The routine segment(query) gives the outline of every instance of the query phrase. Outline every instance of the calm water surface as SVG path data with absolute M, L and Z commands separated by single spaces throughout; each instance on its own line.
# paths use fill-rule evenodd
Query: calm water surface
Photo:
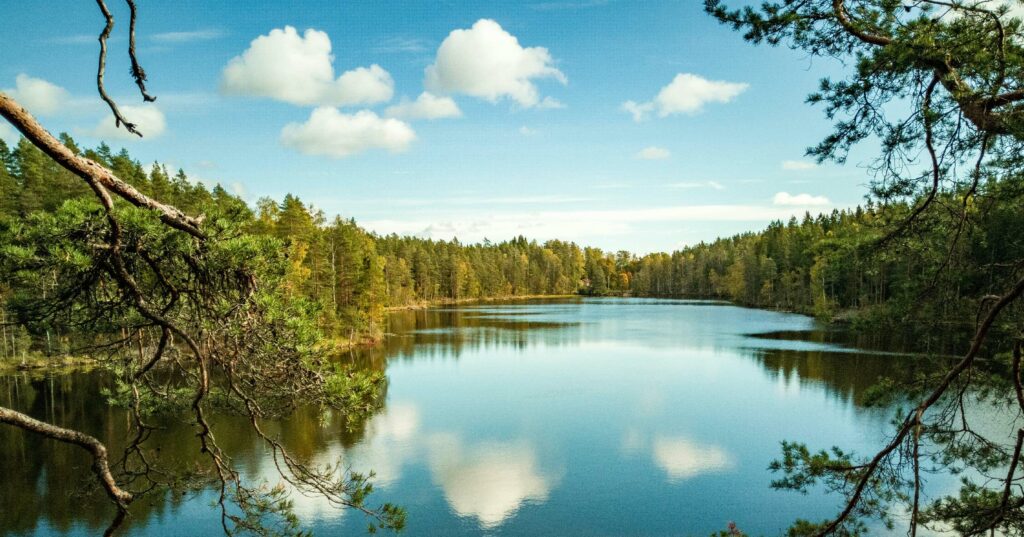
M 816 448 L 837 445 L 865 452 L 884 442 L 889 412 L 859 406 L 864 389 L 883 373 L 911 368 L 913 358 L 893 353 L 860 351 L 834 343 L 807 317 L 706 302 L 628 299 L 568 299 L 394 313 L 385 345 L 353 356 L 362 366 L 387 369 L 387 405 L 365 423 L 346 426 L 343 417 L 302 412 L 273 426 L 297 454 L 323 462 L 342 459 L 355 470 L 377 472 L 375 499 L 402 504 L 409 512 L 407 535 L 609 535 L 662 536 L 707 535 L 734 520 L 749 534 L 779 535 L 796 517 L 819 519 L 835 513 L 836 498 L 770 490 L 768 466 L 783 439 L 803 441 Z M 79 494 L 89 462 L 76 450 L 5 428 L 0 432 L 0 535 L 93 535 L 102 532 L 113 516 L 105 501 Z M 49 377 L 0 377 L 0 400 L 41 418 L 79 427 L 116 445 L 127 427 L 125 414 L 104 404 L 99 391 L 106 382 L 99 372 Z M 209 505 L 210 495 L 148 498 L 136 505 L 124 535 L 216 535 L 220 517 Z M 220 418 L 216 425 L 217 437 L 249 476 L 275 476 L 266 454 L 236 418 Z M 311 530 L 321 535 L 361 534 L 367 522 L 357 513 L 332 510 L 320 501 L 297 496 L 296 509 Z M 194 437 L 188 427 L 169 423 L 156 439 L 165 460 L 184 464 L 197 455 Z

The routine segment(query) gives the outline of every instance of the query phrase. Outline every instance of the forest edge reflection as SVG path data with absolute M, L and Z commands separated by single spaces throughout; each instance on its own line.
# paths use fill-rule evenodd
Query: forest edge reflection
M 334 457 L 358 459 L 375 470 L 382 487 L 398 480 L 404 460 L 414 454 L 413 437 L 426 433 L 426 455 L 433 482 L 442 490 L 450 509 L 459 516 L 475 519 L 481 528 L 495 528 L 527 503 L 543 503 L 562 479 L 560 467 L 546 467 L 540 462 L 538 447 L 524 440 L 478 442 L 461 436 L 457 431 L 422 433 L 417 405 L 403 400 L 390 401 L 364 423 L 348 423 L 343 417 L 308 409 L 268 426 L 298 455 L 312 460 Z M 478 353 L 493 349 L 553 348 L 579 346 L 600 325 L 586 316 L 583 308 L 615 304 L 607 300 L 570 300 L 396 312 L 391 314 L 390 337 L 378 348 L 355 351 L 345 358 L 362 367 L 385 371 L 390 363 L 414 360 L 457 360 L 465 353 Z M 88 460 L 69 447 L 50 444 L 17 431 L 1 430 L 0 440 L 12 455 L 0 463 L 7 484 L 0 492 L 3 534 L 68 533 L 78 526 L 102 532 L 114 514 L 101 497 L 83 491 Z M 116 450 L 123 443 L 128 424 L 121 410 L 96 403 L 109 383 L 102 371 L 51 376 L 25 373 L 0 377 L 7 405 L 59 423 L 73 423 L 105 440 Z M 757 337 L 735 334 L 746 346 L 735 346 L 769 376 L 787 384 L 823 386 L 834 398 L 860 405 L 865 391 L 879 377 L 891 373 L 894 357 L 850 352 L 846 349 L 808 350 L 756 347 Z M 735 458 L 725 447 L 684 436 L 637 433 L 636 437 L 622 439 L 623 452 L 646 451 L 670 484 L 735 467 Z M 151 521 L 180 516 L 206 501 L 189 496 L 154 496 L 134 506 L 124 531 L 146 527 Z M 165 463 L 185 465 L 196 455 L 190 433 L 168 420 L 155 439 Z M 222 434 L 227 447 L 250 477 L 267 477 L 263 450 L 251 435 Z M 781 340 L 804 335 L 806 340 L 831 345 L 818 331 L 795 330 Z M 214 428 L 223 431 L 238 431 L 231 416 L 218 416 Z M 323 515 L 325 510 L 298 498 L 297 512 Z M 673 301 L 636 301 L 623 306 L 673 305 Z M 30 500 L 20 491 L 36 491 Z M 692 307 L 699 304 L 682 302 L 675 305 Z M 570 321 L 556 319 L 567 316 L 578 318 Z

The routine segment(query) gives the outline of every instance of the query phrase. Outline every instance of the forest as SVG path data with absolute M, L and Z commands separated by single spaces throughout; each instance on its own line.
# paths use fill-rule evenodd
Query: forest
M 285 287 L 292 293 L 316 304 L 318 326 L 339 345 L 374 342 L 383 335 L 386 309 L 486 299 L 567 295 L 660 297 L 729 300 L 742 305 L 799 312 L 869 326 L 882 322 L 911 323 L 926 319 L 930 325 L 969 326 L 963 315 L 1010 261 L 1023 255 L 1024 246 L 1014 230 L 1024 227 L 1020 194 L 996 182 L 983 187 L 1002 191 L 995 206 L 971 206 L 972 225 L 951 249 L 938 248 L 958 222 L 940 214 L 931 214 L 897 244 L 880 247 L 885 231 L 909 213 L 909 203 L 867 206 L 773 222 L 765 229 L 702 243 L 668 253 L 661 252 L 638 256 L 627 251 L 609 252 L 556 239 L 540 243 L 520 236 L 496 243 L 469 244 L 396 235 L 379 236 L 340 216 L 329 220 L 323 212 L 290 194 L 280 201 L 262 197 L 253 208 L 218 184 L 210 188 L 158 163 L 144 165 L 123 149 L 116 153 L 105 143 L 94 149 L 81 149 L 66 133 L 60 138 L 67 146 L 106 166 L 143 193 L 172 203 L 191 214 L 221 215 L 243 232 L 279 240 L 288 260 Z M 0 262 L 11 259 L 27 223 L 56 218 L 65 204 L 89 199 L 92 195 L 87 186 L 23 138 L 12 150 L 0 140 Z M 55 325 L 53 318 L 39 323 L 19 306 L 18 296 L 47 294 L 46 278 L 2 282 L 4 327 L 1 358 L 14 359 L 32 354 L 58 355 L 76 349 L 74 329 Z M 920 297 L 940 289 L 949 295 L 922 311 Z M 943 193 L 945 203 L 957 203 L 958 192 Z M 952 279 L 938 286 L 937 277 Z
M 353 471 L 342 457 L 328 463 L 292 450 L 268 424 L 308 407 L 346 427 L 382 409 L 394 378 L 338 358 L 341 350 L 375 343 L 388 335 L 387 310 L 467 301 L 565 295 L 654 297 L 727 300 L 739 305 L 804 313 L 885 335 L 908 328 L 952 336 L 954 349 L 905 355 L 897 349 L 882 358 L 903 357 L 898 374 L 879 379 L 857 395 L 858 402 L 887 414 L 878 443 L 858 452 L 830 443 L 812 448 L 798 440 L 781 440 L 781 454 L 767 465 L 773 488 L 832 498 L 828 518 L 794 520 L 787 536 L 864 535 L 903 524 L 911 537 L 921 528 L 970 535 L 1024 534 L 1023 426 L 1024 406 L 1024 215 L 1024 22 L 1017 1 L 766 0 L 758 4 L 704 0 L 704 13 L 754 46 L 786 48 L 836 67 L 806 98 L 833 126 L 805 152 L 806 164 L 846 164 L 854 148 L 866 146 L 869 189 L 861 206 L 773 222 L 764 229 L 659 253 L 610 252 L 566 241 L 502 237 L 476 244 L 374 233 L 341 216 L 331 217 L 294 194 L 252 203 L 224 189 L 107 146 L 84 148 L 68 135 L 54 136 L 22 102 L 32 92 L 0 91 L 0 116 L 23 136 L 13 148 L 0 143 L 0 362 L 18 368 L 24 361 L 91 353 L 101 359 L 108 383 L 100 393 L 107 404 L 126 411 L 119 455 L 86 429 L 72 429 L 56 418 L 0 406 L 0 423 L 78 449 L 116 513 L 108 534 L 121 526 L 132 503 L 148 495 L 208 490 L 224 533 L 305 534 L 289 495 L 293 492 L 364 512 L 370 531 L 405 528 L 406 511 L 396 503 L 368 504 L 375 475 Z M 343 118 L 334 89 L 348 78 L 377 73 L 390 101 L 393 81 L 377 64 L 335 77 L 327 34 L 309 29 L 305 35 L 319 41 L 325 85 L 318 94 L 277 94 L 293 104 L 322 104 L 309 119 Z M 216 434 L 215 416 L 233 415 L 262 449 L 281 485 L 248 480 L 228 449 L 238 433 Z M 680 73 L 650 102 L 622 102 L 635 121 L 701 110 L 672 100 L 672 84 L 699 81 L 729 90 L 715 100 L 725 103 L 749 87 Z M 147 126 L 130 122 L 105 88 L 106 57 L 115 19 L 105 0 L 96 1 L 106 25 L 99 32 L 96 89 L 114 128 L 140 137 Z M 437 63 L 470 31 L 501 31 L 501 43 L 540 62 L 531 73 L 569 84 L 544 47 L 524 48 L 494 20 L 480 19 L 470 30 L 455 29 L 438 49 Z M 158 463 L 160 419 L 170 417 L 193 433 L 189 445 L 204 461 L 180 472 Z M 127 36 L 117 36 L 119 69 L 129 74 L 143 104 L 155 102 L 136 51 L 137 3 L 126 0 Z M 692 473 L 694 459 L 728 467 L 725 453 L 680 439 L 670 444 L 676 476 Z M 563 107 L 526 84 L 513 96 L 522 106 Z M 327 142 L 294 147 L 307 154 L 350 154 L 331 134 Z M 282 127 L 282 142 L 299 142 L 308 129 L 293 123 Z M 389 148 L 400 152 L 416 135 L 400 128 Z M 956 479 L 955 489 L 926 486 L 939 472 Z M 495 102 L 500 95 L 462 86 L 462 93 Z M 979 406 L 1003 413 L 999 420 L 976 419 Z M 269 76 L 272 83 L 289 81 L 290 64 Z M 434 85 L 443 69 L 428 67 L 423 82 Z M 491 81 L 510 65 L 501 61 L 482 78 Z M 353 117 L 375 122 L 383 118 L 366 109 Z M 245 54 L 229 61 L 226 75 L 246 61 Z M 799 419 L 824 430 L 826 424 L 799 414 Z M 300 39 L 294 27 L 271 32 Z M 744 535 L 731 522 L 723 535 Z M 466 53 L 479 61 L 486 46 Z M 402 126 L 389 116 L 382 125 Z M 755 506 L 738 505 L 740 516 Z

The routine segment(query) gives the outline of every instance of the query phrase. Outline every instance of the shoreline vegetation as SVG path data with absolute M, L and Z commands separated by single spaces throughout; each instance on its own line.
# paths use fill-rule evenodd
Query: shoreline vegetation
M 500 303 L 516 303 L 526 301 L 553 300 L 580 298 L 646 298 L 658 300 L 719 300 L 715 298 L 655 296 L 636 296 L 625 293 L 596 296 L 583 294 L 527 295 L 453 299 L 441 299 L 430 302 L 421 302 L 384 308 L 384 313 L 395 313 L 407 311 L 419 311 L 452 306 L 467 306 Z M 48 355 L 35 351 L 20 357 L 0 361 L 0 376 L 24 372 L 35 373 L 43 372 L 48 374 L 87 371 L 97 367 L 105 367 L 104 359 L 78 354 L 62 355 L 58 354 Z M 371 337 L 366 334 L 357 334 L 354 340 L 343 338 L 327 338 L 322 345 L 331 352 L 339 354 L 361 348 L 371 348 L 381 344 L 388 333 L 382 331 Z M 755 308 L 805 315 L 806 313 L 767 308 Z M 742 307 L 754 307 L 730 302 L 728 303 Z
M 101 365 L 101 360 L 92 357 L 79 355 L 63 356 L 49 356 L 38 354 L 32 354 L 19 359 L 0 361 L 0 375 L 7 375 L 24 372 L 34 373 L 39 372 L 53 373 L 87 371 Z
M 601 295 L 569 294 L 545 295 L 541 294 L 454 299 L 441 299 L 430 302 L 421 302 L 383 308 L 385 313 L 394 313 L 406 311 L 417 311 L 454 306 L 467 306 L 498 303 L 514 303 L 526 301 L 570 299 L 577 298 L 648 298 L 658 300 L 719 300 L 715 298 L 658 296 L 636 296 L 626 293 Z M 104 366 L 104 360 L 86 355 L 78 354 L 63 355 L 59 354 L 48 355 L 35 351 L 20 357 L 0 361 L 0 375 L 7 375 L 20 372 L 38 372 L 55 373 L 88 370 Z M 323 343 L 325 347 L 336 353 L 346 352 L 354 349 L 378 346 L 388 334 L 382 332 L 371 338 L 364 334 L 357 334 L 356 339 L 330 338 Z M 806 315 L 800 312 L 780 310 L 773 310 Z M 737 304 L 729 303 L 743 307 L 751 307 Z
M 411 304 L 407 304 L 396 306 L 391 306 L 384 308 L 384 312 L 392 312 L 422 310 L 448 306 L 483 304 L 499 302 L 509 302 L 529 300 L 558 299 L 585 297 L 587 295 L 575 294 L 557 294 L 551 295 L 535 294 L 533 295 L 499 296 L 493 297 L 468 298 L 458 299 L 441 299 L 434 301 L 425 301 Z M 616 295 L 619 297 L 628 297 L 628 295 Z
M 225 533 L 302 534 L 305 527 L 289 496 L 291 490 L 367 514 L 368 531 L 403 529 L 407 510 L 393 503 L 367 503 L 375 474 L 308 457 L 308 445 L 291 449 L 260 422 L 292 416 L 300 403 L 358 426 L 385 407 L 389 380 L 384 369 L 332 360 L 331 347 L 371 343 L 384 335 L 388 310 L 534 296 L 709 297 L 748 307 L 806 313 L 876 338 L 900 337 L 926 352 L 865 387 L 864 403 L 891 414 L 882 441 L 865 453 L 782 438 L 780 456 L 768 464 L 772 489 L 830 495 L 836 513 L 823 520 L 795 519 L 788 536 L 862 535 L 878 528 L 951 528 L 965 535 L 1024 534 L 1024 427 L 1024 240 L 1024 21 L 1009 1 L 767 0 L 757 7 L 705 0 L 703 11 L 753 45 L 788 48 L 846 66 L 828 72 L 805 102 L 819 107 L 833 128 L 803 155 L 811 161 L 782 161 L 782 170 L 805 170 L 801 177 L 819 186 L 834 173 L 816 164 L 847 164 L 852 155 L 869 182 L 864 204 L 839 210 L 822 193 L 775 192 L 770 213 L 752 205 L 689 206 L 650 196 L 648 207 L 630 205 L 641 198 L 605 196 L 588 231 L 614 228 L 629 232 L 600 241 L 634 240 L 660 221 L 667 245 L 693 232 L 683 222 L 779 215 L 761 229 L 643 256 L 551 238 L 506 237 L 463 244 L 442 226 L 417 223 L 418 236 L 381 235 L 290 195 L 251 203 L 216 183 L 135 159 L 125 149 L 83 148 L 67 133 L 57 139 L 24 106 L 51 115 L 34 97 L 66 102 L 68 91 L 24 73 L 13 91 L 0 91 L 0 115 L 24 136 L 12 148 L 0 140 L 0 360 L 27 371 L 76 366 L 90 354 L 117 373 L 100 396 L 127 411 L 120 458 L 82 422 L 81 430 L 64 428 L 50 406 L 0 407 L 0 423 L 84 450 L 97 483 L 118 513 L 106 534 L 123 524 L 131 504 L 149 494 L 183 498 L 210 489 Z M 336 111 L 346 100 L 333 91 L 237 91 L 301 105 L 317 105 L 306 125 L 286 124 L 283 139 L 361 132 L 339 125 L 381 120 L 369 107 L 392 98 L 390 74 L 373 64 L 389 91 L 352 117 Z M 650 103 L 622 105 L 636 119 L 700 111 L 702 102 L 727 102 L 752 84 L 708 80 L 695 73 L 680 73 Z M 451 93 L 541 105 L 530 80 L 552 76 L 566 82 L 546 47 L 523 48 L 542 68 L 519 70 L 515 89 L 484 95 L 470 84 L 439 84 Z M 214 436 L 209 417 L 227 411 L 245 418 L 236 422 L 272 456 L 278 487 L 232 460 L 242 434 Z M 203 461 L 185 468 L 150 464 L 166 437 L 147 422 L 160 413 L 178 413 Z M 454 48 L 471 32 L 500 31 L 499 49 L 479 72 L 500 68 L 517 39 L 488 18 L 442 42 L 427 78 L 461 62 Z M 142 136 L 105 90 L 108 44 L 115 18 L 104 0 L 96 2 L 107 23 L 100 35 L 96 88 L 112 114 L 113 128 Z M 143 102 L 153 101 L 135 51 L 136 2 L 128 0 L 127 60 Z M 454 178 L 427 174 L 376 188 L 383 200 L 416 194 L 407 185 L 449 184 Z M 334 83 L 328 35 L 309 28 L 324 61 L 306 62 Z M 224 72 L 251 60 L 262 74 L 295 70 L 255 56 L 261 37 Z M 300 152 L 342 157 L 383 143 L 330 147 L 298 147 Z M 684 437 L 672 441 L 670 460 L 720 449 L 695 445 Z M 39 468 L 65 460 L 64 453 L 45 450 L 18 464 Z M 402 145 L 416 136 L 388 107 L 385 120 L 403 128 Z M 477 448 L 457 435 L 450 447 L 471 459 Z M 581 177 L 574 191 L 590 195 L 597 177 Z M 303 174 L 283 171 L 277 184 L 300 184 Z M 939 473 L 959 478 L 959 490 L 930 478 Z M 953 352 L 934 352 L 942 338 L 955 340 Z M 994 422 L 973 409 L 982 403 L 997 412 Z M 720 147 L 730 155 L 744 154 L 743 142 Z M 700 396 L 710 399 L 733 388 L 727 383 Z M 719 536 L 744 534 L 732 524 Z M 818 431 L 845 438 L 844 428 Z M 93 134 L 107 136 L 106 119 Z M 819 361 L 812 368 L 839 374 Z M 627 216 L 653 210 L 652 219 Z
M 886 226 L 905 217 L 911 206 L 905 203 L 850 209 L 772 222 L 765 229 L 701 243 L 674 251 L 638 256 L 626 251 L 609 252 L 560 240 L 537 241 L 519 237 L 497 243 L 486 240 L 472 244 L 411 236 L 379 235 L 363 229 L 353 219 L 327 218 L 321 211 L 290 194 L 279 202 L 263 197 L 252 207 L 217 184 L 211 190 L 179 170 L 173 174 L 161 164 L 143 165 L 123 149 L 116 153 L 106 144 L 83 150 L 66 134 L 60 139 L 71 148 L 108 168 L 142 192 L 262 241 L 269 241 L 286 254 L 282 292 L 305 303 L 327 347 L 338 352 L 378 341 L 384 333 L 384 315 L 389 312 L 477 302 L 580 296 L 620 296 L 725 300 L 743 306 L 804 314 L 864 329 L 915 325 L 913 319 L 927 319 L 931 326 L 960 326 L 964 311 L 974 311 L 975 284 L 985 281 L 986 262 L 1003 256 L 991 249 L 1005 230 L 1015 226 L 1006 213 L 978 215 L 974 235 L 961 244 L 989 244 L 988 250 L 966 248 L 951 253 L 948 260 L 914 251 L 913 244 L 892 243 L 884 254 L 875 248 Z M 61 223 L 77 212 L 99 210 L 88 187 L 23 138 L 11 149 L 0 140 L 0 270 L 8 275 L 0 279 L 0 363 L 30 354 L 63 356 L 75 349 L 99 347 L 123 334 L 82 333 L 59 315 L 40 321 L 32 317 L 32 304 L 58 287 L 48 273 L 15 274 L 8 267 L 24 266 L 34 254 L 26 246 L 27 237 L 61 233 Z M 961 285 L 941 287 L 956 292 L 920 310 L 917 299 L 933 284 L 931 276 L 943 265 L 961 269 Z M 151 348 L 159 338 L 155 333 L 135 336 Z
M 827 318 L 816 316 L 811 312 L 744 304 L 721 297 L 665 296 L 636 295 L 626 292 L 597 295 L 580 293 L 547 295 L 538 294 L 452 299 L 439 299 L 383 308 L 385 314 L 413 311 L 418 311 L 455 306 L 469 306 L 502 303 L 520 303 L 526 301 L 544 301 L 548 300 L 598 298 L 638 298 L 658 300 L 686 300 L 719 301 L 734 306 L 814 317 L 819 321 L 836 328 L 841 327 L 850 330 L 856 335 L 867 335 L 873 326 L 858 323 L 857 318 L 862 312 L 851 310 L 839 311 Z M 19 373 L 34 373 L 57 374 L 87 371 L 108 365 L 104 359 L 82 354 L 48 355 L 38 352 L 33 352 L 18 358 L 0 361 L 0 375 L 9 375 Z M 338 355 L 362 348 L 370 348 L 380 345 L 390 333 L 383 330 L 371 335 L 365 333 L 355 334 L 355 339 L 340 337 L 326 337 L 321 346 L 332 354 Z M 894 332 L 910 330 L 912 323 L 908 321 L 889 328 Z

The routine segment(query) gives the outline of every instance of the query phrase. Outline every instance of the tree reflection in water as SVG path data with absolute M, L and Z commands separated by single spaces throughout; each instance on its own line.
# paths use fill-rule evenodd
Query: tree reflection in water
M 580 491 L 572 460 L 550 450 L 563 441 L 571 458 L 580 450 L 590 464 L 619 464 L 624 471 L 648 471 L 644 488 L 674 487 L 675 492 L 750 470 L 750 448 L 731 441 L 729 432 L 699 427 L 717 411 L 688 408 L 687 420 L 674 420 L 680 405 L 693 401 L 679 389 L 713 389 L 693 382 L 715 381 L 715 367 L 741 368 L 784 397 L 803 397 L 802 391 L 822 392 L 846 409 L 861 409 L 868 386 L 899 369 L 912 376 L 912 362 L 895 355 L 848 352 L 834 333 L 798 331 L 814 325 L 804 318 L 709 304 L 658 302 L 659 307 L 627 301 L 613 307 L 604 302 L 572 300 L 552 303 L 531 303 L 397 312 L 391 316 L 390 335 L 378 348 L 355 350 L 341 359 L 380 371 L 395 365 L 437 375 L 428 380 L 403 374 L 421 392 L 393 394 L 385 406 L 365 422 L 349 423 L 344 417 L 306 407 L 285 420 L 266 423 L 265 429 L 306 461 L 344 460 L 358 470 L 375 470 L 378 488 L 392 487 L 385 494 L 411 487 L 435 510 L 439 503 L 478 532 L 507 526 L 533 506 L 557 503 L 560 488 Z M 7 428 L 0 428 L 0 476 L 0 534 L 102 533 L 115 515 L 103 495 L 89 492 L 88 459 L 80 451 Z M 23 373 L 0 378 L 0 396 L 7 405 L 59 424 L 73 425 L 108 442 L 114 452 L 122 447 L 129 424 L 125 412 L 105 405 L 102 390 L 110 385 L 104 372 L 98 371 L 48 377 Z M 134 504 L 122 534 L 159 532 L 159 524 L 186 524 L 204 511 L 209 499 L 192 495 L 154 495 Z M 263 446 L 235 416 L 217 416 L 213 427 L 225 449 L 250 478 L 275 478 Z M 167 418 L 153 437 L 162 464 L 184 469 L 200 457 L 193 430 Z M 538 422 L 548 427 L 573 423 L 572 419 L 603 421 L 607 416 L 589 414 L 591 408 L 613 409 L 631 400 L 638 402 L 604 430 L 586 422 L 573 434 L 547 429 L 526 430 L 519 427 L 539 409 L 566 416 Z M 503 379 L 453 377 L 470 358 L 479 375 L 518 375 L 507 382 L 523 384 L 537 401 L 512 401 L 474 389 L 473 382 L 501 385 Z M 618 368 L 629 367 L 655 373 L 656 392 L 639 385 L 617 386 Z M 323 521 L 341 515 L 312 500 L 294 496 L 296 511 L 305 520 Z M 596 452 L 600 447 L 574 444 L 590 427 L 614 437 L 613 453 Z M 464 412 L 438 418 L 453 405 L 475 405 L 488 396 L 498 399 L 481 408 L 508 413 L 500 416 Z M 778 331 L 752 338 L 741 331 L 751 328 L 800 327 L 794 332 Z M 599 477 L 588 477 L 608 495 L 612 488 Z M 467 393 L 445 393 L 443 386 L 458 386 Z M 538 369 L 548 372 L 548 378 L 534 378 Z M 413 511 L 410 521 L 413 533 L 418 522 Z M 509 369 L 492 369 L 504 359 Z M 451 524 L 440 517 L 432 524 Z M 439 407 L 431 398 L 448 401 Z

